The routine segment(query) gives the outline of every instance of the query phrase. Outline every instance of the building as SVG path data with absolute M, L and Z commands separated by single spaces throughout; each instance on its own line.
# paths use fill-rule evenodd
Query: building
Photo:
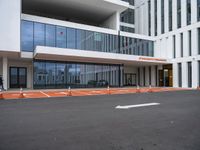
M 33 89 L 42 88 L 65 88 L 70 87 L 75 88 L 98 87 L 111 86 L 115 87 L 128 86 L 159 86 L 190 87 L 195 88 L 200 85 L 200 0 L 98 0 L 25 0 L 0 0 L 0 75 L 3 79 L 4 89 L 17 88 L 21 87 Z

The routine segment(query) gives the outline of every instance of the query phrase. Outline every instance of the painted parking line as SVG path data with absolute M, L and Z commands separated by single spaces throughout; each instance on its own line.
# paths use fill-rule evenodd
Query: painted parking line
M 39 92 L 48 97 L 52 97 L 47 94 L 41 91 Z
M 160 103 L 147 103 L 143 104 L 131 105 L 119 106 L 121 105 L 119 105 L 114 108 L 118 109 L 126 109 L 133 108 L 142 107 L 151 106 L 160 105 Z

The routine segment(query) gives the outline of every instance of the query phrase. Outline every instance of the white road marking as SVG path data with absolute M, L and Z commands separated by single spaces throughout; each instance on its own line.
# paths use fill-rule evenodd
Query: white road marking
M 160 103 L 147 103 L 145 104 L 141 104 L 133 105 L 129 105 L 121 106 L 119 105 L 114 108 L 118 109 L 126 109 L 140 107 L 151 106 L 160 105 Z
M 41 93 L 48 97 L 52 97 L 47 94 L 41 91 L 39 92 Z

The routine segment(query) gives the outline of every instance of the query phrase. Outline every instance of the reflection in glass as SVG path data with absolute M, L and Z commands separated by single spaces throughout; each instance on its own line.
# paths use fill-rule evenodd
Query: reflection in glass
M 27 21 L 22 21 L 22 27 L 21 32 L 22 30 L 21 35 L 21 49 L 24 51 L 29 51 L 29 52 L 33 51 L 33 22 Z
M 46 25 L 46 29 L 45 27 L 46 31 L 45 35 L 46 39 L 45 37 L 46 41 L 46 46 L 55 47 L 56 46 L 55 42 L 56 43 L 55 39 L 56 29 L 54 25 Z
M 56 46 L 60 48 L 66 48 L 66 28 L 65 27 L 57 26 L 56 29 Z
M 45 25 L 40 23 L 34 23 L 34 48 L 36 48 L 36 46 L 44 46 L 45 44 L 45 30 L 44 32 Z
M 97 64 L 75 63 L 71 63 L 53 62 L 49 62 L 35 61 L 34 64 L 34 88 L 67 88 L 70 86 L 71 88 L 75 88 L 96 87 L 107 87 L 108 85 L 116 87 L 120 85 L 120 76 L 119 74 L 121 73 L 120 69 L 120 65 L 105 65 Z

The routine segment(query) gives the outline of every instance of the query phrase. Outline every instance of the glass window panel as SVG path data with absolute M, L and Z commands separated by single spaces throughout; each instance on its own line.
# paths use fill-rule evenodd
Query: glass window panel
M 34 78 L 33 85 L 34 83 L 34 88 L 44 88 L 46 84 L 47 79 L 47 75 L 45 62 L 34 62 Z
M 76 30 L 71 28 L 67 28 L 67 48 L 76 49 Z
M 54 88 L 56 83 L 55 80 L 56 82 L 56 64 L 52 62 L 48 62 L 46 63 L 46 67 L 47 77 L 46 88 Z
M 85 32 L 84 30 L 79 30 L 78 28 L 77 33 L 77 49 L 84 50 L 85 50 L 86 37 Z
M 27 21 L 22 21 L 21 37 L 21 47 L 22 51 L 26 51 L 31 52 L 33 51 L 33 22 Z
M 57 26 L 56 29 L 56 46 L 60 48 L 66 48 L 66 28 L 65 27 Z
M 46 46 L 55 47 L 56 46 L 55 42 L 56 44 L 56 39 L 55 41 L 56 35 L 55 36 L 56 32 L 56 27 L 53 25 L 46 25 L 46 32 L 45 36 L 46 42 Z
M 35 21 L 34 26 L 34 48 L 36 48 L 36 46 L 44 46 L 45 44 L 45 25 L 41 23 L 36 23 Z

